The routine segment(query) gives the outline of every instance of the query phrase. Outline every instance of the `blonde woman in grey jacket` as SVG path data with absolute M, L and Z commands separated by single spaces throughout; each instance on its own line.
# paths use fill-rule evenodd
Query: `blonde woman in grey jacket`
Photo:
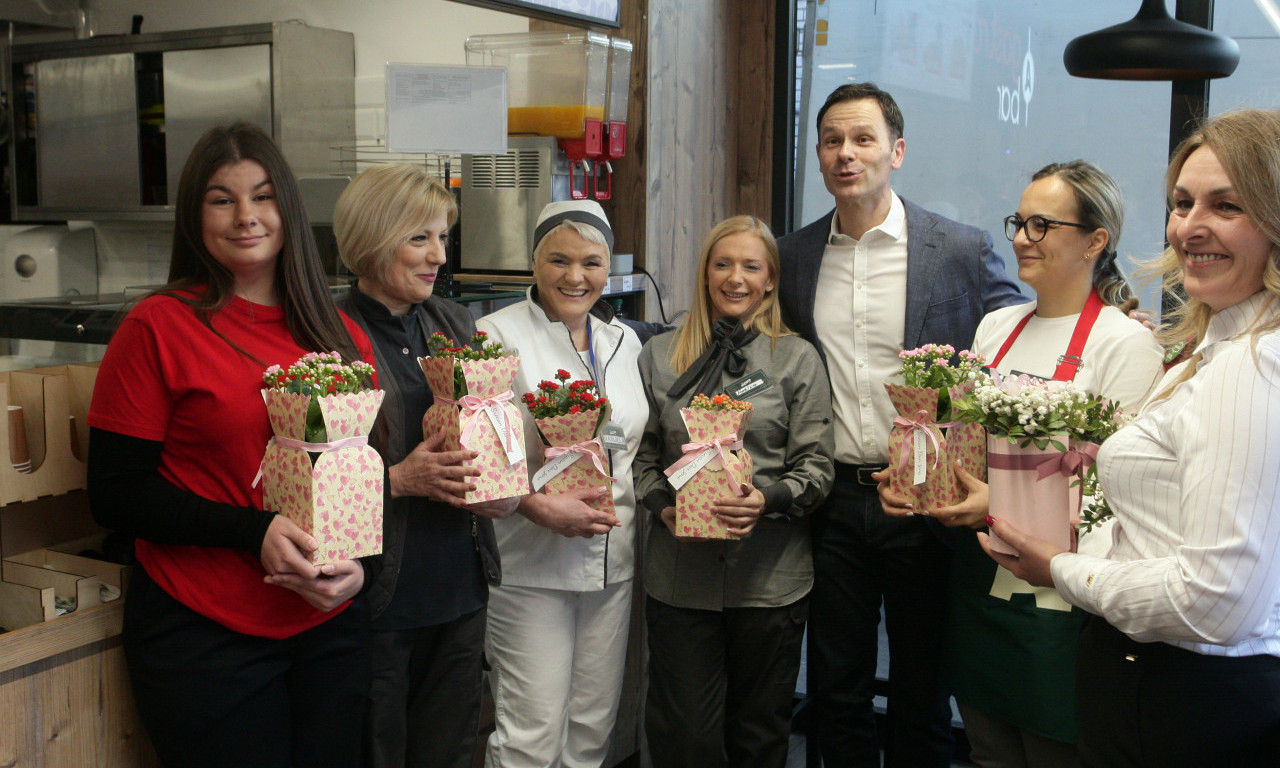
M 775 292 L 779 265 L 777 246 L 767 226 L 754 217 L 738 216 L 717 224 L 704 243 L 697 272 L 694 305 L 680 331 L 652 338 L 640 354 L 639 365 L 650 410 L 636 463 L 636 487 L 649 526 L 643 565 L 650 650 L 646 730 L 654 767 L 784 766 L 809 593 L 813 580 L 808 514 L 824 500 L 834 479 L 830 390 L 824 367 L 813 346 L 788 330 L 781 320 Z M 722 499 L 713 510 L 741 540 L 686 540 L 675 538 L 675 494 L 663 471 L 678 460 L 688 436 L 679 412 L 697 393 L 712 396 L 723 392 L 753 405 L 743 441 L 754 463 L 752 481 L 743 484 L 741 496 Z

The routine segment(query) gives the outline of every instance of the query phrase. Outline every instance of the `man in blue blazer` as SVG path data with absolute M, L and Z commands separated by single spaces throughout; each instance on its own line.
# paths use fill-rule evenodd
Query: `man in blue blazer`
M 891 96 L 868 82 L 837 87 L 819 111 L 817 153 L 824 182 L 836 201 L 835 211 L 780 240 L 781 268 L 779 295 L 786 324 L 818 347 L 831 379 L 836 427 L 837 480 L 831 496 L 813 519 L 815 581 L 810 601 L 808 680 L 812 720 L 825 766 L 879 767 L 879 741 L 872 706 L 878 647 L 877 627 L 883 602 L 891 658 L 885 767 L 920 768 L 949 766 L 952 745 L 949 698 L 942 683 L 939 665 L 946 585 L 951 553 L 947 531 L 928 517 L 892 518 L 883 514 L 872 474 L 887 464 L 887 442 L 894 411 L 882 383 L 901 368 L 898 352 L 932 342 L 966 350 L 984 313 L 1026 300 L 1007 276 L 987 232 L 943 218 L 898 197 L 890 187 L 891 172 L 901 166 L 905 152 L 902 114 Z

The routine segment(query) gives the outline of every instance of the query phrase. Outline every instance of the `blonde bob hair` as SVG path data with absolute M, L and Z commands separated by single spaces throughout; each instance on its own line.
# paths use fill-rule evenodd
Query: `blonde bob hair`
M 672 346 L 670 365 L 675 373 L 681 374 L 701 356 L 711 342 L 712 308 L 708 287 L 707 272 L 712 252 L 717 244 L 726 237 L 738 234 L 751 234 L 760 239 L 766 250 L 770 278 L 775 288 L 766 291 L 763 299 L 751 316 L 744 319 L 743 326 L 754 329 L 774 340 L 783 336 L 795 335 L 783 322 L 776 291 L 780 273 L 780 258 L 776 241 L 769 227 L 761 220 L 752 216 L 740 215 L 723 220 L 712 228 L 702 246 L 696 274 L 693 305 Z
M 358 277 L 386 283 L 397 249 L 429 223 L 444 215 L 450 228 L 456 223 L 458 212 L 456 201 L 448 189 L 422 166 L 404 163 L 388 163 L 369 168 L 354 178 L 337 200 L 334 217 L 334 232 L 341 259 L 348 269 Z
M 1204 146 L 1212 151 L 1228 177 L 1246 216 L 1271 243 L 1263 278 L 1264 290 L 1273 297 L 1280 297 L 1280 110 L 1246 109 L 1223 114 L 1204 124 L 1175 149 L 1165 177 L 1166 201 L 1171 208 L 1177 180 L 1189 156 Z M 1209 306 L 1189 296 L 1175 309 L 1167 314 L 1160 336 L 1162 341 L 1171 344 L 1193 338 L 1202 338 L 1213 312 Z M 1183 278 L 1181 264 L 1174 249 L 1171 245 L 1145 270 L 1161 277 L 1166 294 L 1180 296 Z M 1255 334 L 1273 330 L 1280 322 L 1271 322 L 1253 329 Z

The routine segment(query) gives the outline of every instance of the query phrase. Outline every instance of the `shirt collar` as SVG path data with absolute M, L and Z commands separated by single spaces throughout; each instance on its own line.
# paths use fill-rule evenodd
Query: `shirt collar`
M 358 281 L 351 281 L 350 286 L 350 292 L 356 305 L 365 316 L 371 319 L 386 319 L 394 317 L 386 306 L 379 301 L 358 290 Z M 412 306 L 406 316 L 413 316 L 421 306 L 423 301 Z
M 864 234 L 864 238 L 873 233 L 880 233 L 884 236 L 896 242 L 904 238 L 906 234 L 905 221 L 905 208 L 900 198 L 891 190 L 891 205 L 884 221 L 869 230 Z M 853 238 L 838 231 L 839 215 L 838 210 L 833 214 L 827 241 L 829 245 L 848 245 L 859 242 Z
M 1236 304 L 1214 313 L 1211 317 L 1202 342 L 1196 350 L 1207 357 L 1211 347 L 1220 342 L 1233 340 L 1245 335 L 1264 318 L 1273 316 L 1280 313 L 1280 302 L 1273 298 L 1269 291 L 1265 289 Z

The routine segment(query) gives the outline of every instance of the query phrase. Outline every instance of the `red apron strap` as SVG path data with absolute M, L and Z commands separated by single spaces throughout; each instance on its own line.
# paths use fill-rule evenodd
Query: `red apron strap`
M 1091 292 L 1085 306 L 1078 319 L 1065 354 L 1059 358 L 1059 363 L 1052 379 L 1062 381 L 1072 381 L 1082 362 L 1081 354 L 1093 326 L 1101 310 L 1105 306 L 1096 290 Z M 995 369 L 1012 346 L 1035 312 L 1034 309 L 1019 321 L 998 351 L 993 361 L 989 364 L 989 368 Z
M 1081 354 L 1092 328 L 1096 321 L 1100 312 L 1104 305 L 1096 290 L 1091 293 L 1077 322 L 1066 352 L 1059 360 L 1059 364 L 1052 378 L 1059 381 L 1070 381 L 1074 379 L 1078 369 L 1083 362 Z

